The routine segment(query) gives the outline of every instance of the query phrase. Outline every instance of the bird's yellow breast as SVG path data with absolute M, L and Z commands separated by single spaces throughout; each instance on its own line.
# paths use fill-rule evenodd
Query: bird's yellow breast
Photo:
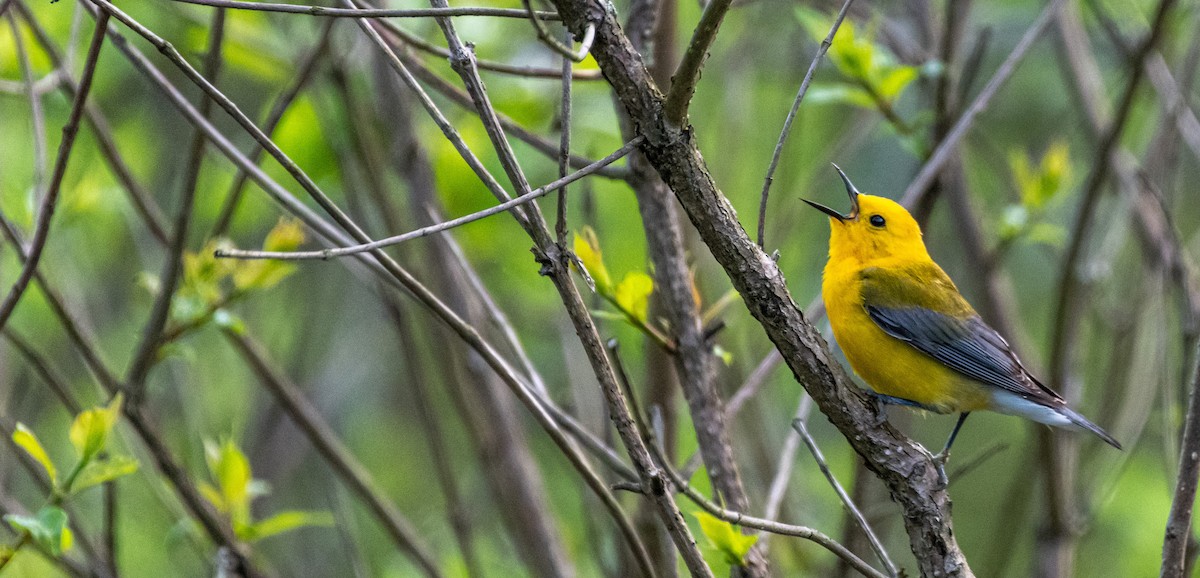
M 973 411 L 987 408 L 992 402 L 988 391 L 973 381 L 952 370 L 903 341 L 887 334 L 868 315 L 862 301 L 861 272 L 865 267 L 831 260 L 825 269 L 822 291 L 834 336 L 854 371 L 876 392 L 916 402 L 941 413 Z M 889 262 L 871 262 L 870 267 L 889 267 Z

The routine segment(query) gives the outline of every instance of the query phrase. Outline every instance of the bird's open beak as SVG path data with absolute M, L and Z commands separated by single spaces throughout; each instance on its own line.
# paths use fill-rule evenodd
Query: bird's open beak
M 842 170 L 835 163 L 833 165 L 845 184 L 846 190 L 851 202 L 851 208 L 850 212 L 844 215 L 828 207 L 806 199 L 801 199 L 811 206 L 837 220 L 843 222 L 857 220 L 859 209 L 858 197 L 860 193 Z

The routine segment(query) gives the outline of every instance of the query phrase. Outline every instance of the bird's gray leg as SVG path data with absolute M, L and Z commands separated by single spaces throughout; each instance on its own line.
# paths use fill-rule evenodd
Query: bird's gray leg
M 944 487 L 948 484 L 948 480 L 945 470 L 945 464 L 948 460 L 951 447 L 970 412 L 964 412 L 960 414 L 957 422 L 941 452 L 933 456 L 933 459 L 938 471 L 940 485 Z

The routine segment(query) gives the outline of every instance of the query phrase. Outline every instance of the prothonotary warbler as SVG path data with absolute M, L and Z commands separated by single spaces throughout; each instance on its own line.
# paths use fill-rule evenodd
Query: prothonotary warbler
M 928 255 L 919 226 L 905 208 L 890 199 L 860 193 L 836 164 L 851 201 L 851 211 L 846 215 L 812 201 L 804 200 L 830 217 L 831 228 L 829 258 L 823 274 L 822 292 L 833 334 L 855 372 L 874 390 L 879 401 L 916 407 L 941 414 L 961 414 L 945 446 L 936 457 L 941 469 L 957 434 L 970 411 L 985 410 L 1020 416 L 1048 425 L 1092 432 L 1114 448 L 1122 447 L 1111 435 L 1066 405 L 1064 399 L 1029 373 L 1003 338 L 980 318 L 944 271 Z

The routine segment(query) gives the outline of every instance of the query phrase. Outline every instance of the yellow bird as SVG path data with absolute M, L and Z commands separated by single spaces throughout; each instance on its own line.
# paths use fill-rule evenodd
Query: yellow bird
M 834 165 L 844 182 L 853 207 L 845 215 L 809 200 L 804 201 L 830 216 L 831 229 L 829 258 L 824 271 L 822 293 L 835 338 L 855 372 L 874 390 L 880 402 L 906 405 L 942 414 L 961 414 L 942 452 L 935 456 L 940 468 L 948 456 L 953 441 L 970 412 L 984 409 L 1019 416 L 1052 426 L 1092 432 L 1113 447 L 1122 448 L 1111 435 L 1069 407 L 1059 394 L 1042 384 L 1026 370 L 1004 339 L 982 320 L 945 273 L 929 256 L 916 220 L 901 205 L 889 199 L 860 193 L 840 168 Z

